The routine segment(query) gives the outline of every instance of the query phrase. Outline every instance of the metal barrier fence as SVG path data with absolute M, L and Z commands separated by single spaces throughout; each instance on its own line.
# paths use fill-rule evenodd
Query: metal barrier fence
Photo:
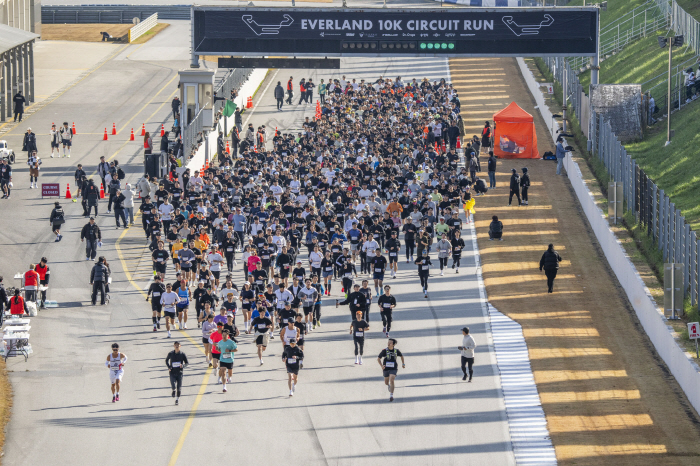
M 652 238 L 658 250 L 662 252 L 664 261 L 683 264 L 684 287 L 685 295 L 689 295 L 693 306 L 698 306 L 700 302 L 699 294 L 698 271 L 700 247 L 696 232 L 691 230 L 683 215 L 662 189 L 657 186 L 629 155 L 614 133 L 608 121 L 604 120 L 603 116 L 592 113 L 591 137 L 593 154 L 604 163 L 612 180 L 623 184 L 625 210 L 634 212 L 637 221 L 646 229 L 647 235 Z
M 129 30 L 128 35 L 128 41 L 131 42 L 135 40 L 143 35 L 151 29 L 157 25 L 158 19 L 158 13 L 155 13 L 146 19 L 140 22 Z
M 161 20 L 191 20 L 191 5 L 70 5 L 42 5 L 41 10 L 41 24 L 78 24 L 99 23 L 122 24 L 132 23 L 133 18 L 137 17 L 142 21 L 157 12 Z
M 659 30 L 668 28 L 670 23 L 670 17 L 662 13 L 656 4 L 649 2 L 618 19 L 600 31 L 600 58 L 601 62 L 613 54 L 619 53 L 627 45 Z M 584 69 L 589 68 L 589 57 L 573 57 L 569 59 L 571 66 L 575 69 Z
M 680 34 L 684 35 L 686 43 L 690 45 L 696 55 L 700 55 L 700 23 L 680 7 L 675 0 L 672 3 L 672 27 L 676 34 Z
M 203 115 L 204 109 L 202 109 L 182 131 L 183 155 L 184 161 L 188 160 L 192 153 L 196 151 L 200 145 L 204 143 L 203 131 L 205 130 L 203 123 Z

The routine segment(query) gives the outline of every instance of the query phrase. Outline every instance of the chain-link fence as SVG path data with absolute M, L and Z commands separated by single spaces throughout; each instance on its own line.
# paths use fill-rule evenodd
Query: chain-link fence
M 691 230 L 683 215 L 662 189 L 655 184 L 630 156 L 613 131 L 608 121 L 593 112 L 592 117 L 591 134 L 592 152 L 606 167 L 612 181 L 623 183 L 625 211 L 633 211 L 638 222 L 644 226 L 648 236 L 652 238 L 658 250 L 662 252 L 664 261 L 683 264 L 684 284 L 685 294 L 689 293 L 693 306 L 699 305 L 698 267 L 700 246 L 696 232 Z

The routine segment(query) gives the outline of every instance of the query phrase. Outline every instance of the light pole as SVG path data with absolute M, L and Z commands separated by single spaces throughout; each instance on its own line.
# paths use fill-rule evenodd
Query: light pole
M 672 47 L 681 47 L 684 42 L 684 35 L 678 35 L 671 38 L 668 38 L 661 36 L 656 37 L 661 48 L 664 48 L 668 42 L 669 49 L 667 87 L 667 139 L 665 146 L 671 145 L 671 113 L 672 107 L 671 98 L 672 60 Z

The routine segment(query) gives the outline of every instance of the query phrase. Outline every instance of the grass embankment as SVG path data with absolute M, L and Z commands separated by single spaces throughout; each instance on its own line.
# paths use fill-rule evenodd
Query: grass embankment
M 42 25 L 41 39 L 46 40 L 81 41 L 88 42 L 102 42 L 101 32 L 108 32 L 112 37 L 117 38 L 127 35 L 129 30 L 134 24 L 104 24 L 98 23 L 96 24 L 46 24 Z M 161 31 L 170 25 L 167 23 L 159 23 L 133 42 L 131 44 L 140 44 L 145 43 Z
M 676 0 L 678 5 L 697 20 L 700 21 L 700 3 L 696 0 Z
M 601 63 L 601 69 L 599 75 L 599 81 L 603 84 L 629 84 L 634 83 L 643 84 L 643 92 L 652 88 L 652 95 L 657 100 L 657 104 L 661 104 L 658 100 L 666 95 L 666 86 L 656 86 L 665 81 L 668 67 L 668 48 L 660 49 L 657 39 L 657 35 L 665 35 L 666 31 L 659 31 L 626 47 L 619 53 L 610 57 Z M 690 60 L 694 55 L 691 50 L 685 48 L 675 49 L 673 53 L 673 65 Z M 590 82 L 590 71 L 579 74 L 579 79 L 584 89 L 588 89 Z

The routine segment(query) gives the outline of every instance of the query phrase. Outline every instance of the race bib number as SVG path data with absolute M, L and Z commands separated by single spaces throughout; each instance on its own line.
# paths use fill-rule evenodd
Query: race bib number
M 291 357 L 287 359 L 287 363 L 290 364 L 296 364 L 297 362 L 297 358 L 295 357 Z
M 232 357 L 232 353 L 230 352 L 225 352 L 221 354 L 221 358 L 226 359 L 231 359 Z
M 171 364 L 172 368 L 180 368 L 181 366 L 181 362 L 172 362 Z
M 331 272 L 333 270 L 332 267 L 327 267 L 325 270 L 329 272 Z
M 162 262 L 165 260 L 163 258 L 159 258 L 158 257 L 157 262 Z
M 362 337 L 364 336 L 364 332 L 362 331 L 356 331 L 355 334 L 356 337 Z
M 385 364 L 385 367 L 388 368 L 394 368 L 395 366 L 395 362 L 391 362 L 387 361 Z
M 375 268 L 375 272 L 380 273 L 384 270 L 381 268 Z
M 386 310 L 387 309 L 391 308 L 391 304 L 389 303 L 384 303 L 383 306 Z
M 390 253 L 389 255 L 393 257 L 398 255 L 397 254 L 396 252 L 390 252 Z
M 257 327 L 259 330 L 265 330 L 267 327 L 267 325 L 263 323 L 264 324 L 258 324 Z
M 233 252 L 233 247 L 227 247 L 227 251 L 229 252 Z
M 159 292 L 153 292 L 153 297 L 157 297 L 161 295 L 161 293 Z

